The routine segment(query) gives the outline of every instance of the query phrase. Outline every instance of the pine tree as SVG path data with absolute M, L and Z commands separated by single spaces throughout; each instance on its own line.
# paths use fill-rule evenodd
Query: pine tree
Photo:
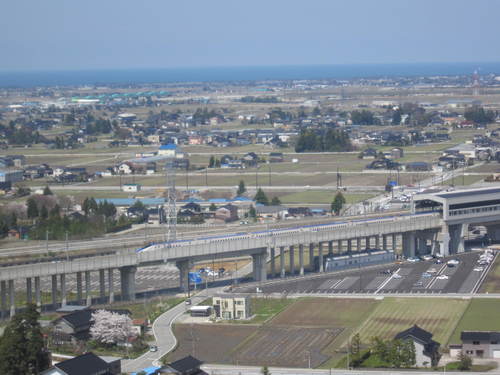
M 237 192 L 238 197 L 239 196 L 245 193 L 247 190 L 245 186 L 245 184 L 243 180 L 240 180 Z
M 340 191 L 335 195 L 334 199 L 331 204 L 331 211 L 335 213 L 337 215 L 339 215 L 342 209 L 342 208 L 346 202 L 345 198 L 341 192 Z
M 268 205 L 269 203 L 269 202 L 268 198 L 264 192 L 261 188 L 259 188 L 254 198 L 255 203 L 259 203 L 264 205 Z
M 51 190 L 48 185 L 44 188 L 43 193 L 43 195 L 53 195 L 52 191 Z
M 276 195 L 275 197 L 273 197 L 271 201 L 271 205 L 276 206 L 281 205 L 281 201 L 280 200 Z
M 49 367 L 49 359 L 48 352 L 45 350 L 43 337 L 40 326 L 38 322 L 39 314 L 34 305 L 30 303 L 24 312 L 16 314 L 8 324 L 0 341 L 0 373 L 4 375 L 33 374 L 38 374 Z
M 47 219 L 48 217 L 48 211 L 46 207 L 47 206 L 42 206 L 42 207 L 40 211 L 40 217 L 43 219 Z
M 39 215 L 39 213 L 37 205 L 34 199 L 33 198 L 29 198 L 27 201 L 27 214 L 28 218 L 33 219 L 37 218 Z

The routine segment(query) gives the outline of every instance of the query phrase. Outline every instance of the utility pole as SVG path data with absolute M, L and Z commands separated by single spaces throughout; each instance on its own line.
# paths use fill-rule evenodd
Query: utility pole
M 48 248 L 49 250 L 48 242 L 49 236 L 49 232 L 47 228 L 46 233 L 46 251 L 47 255 L 49 251 Z

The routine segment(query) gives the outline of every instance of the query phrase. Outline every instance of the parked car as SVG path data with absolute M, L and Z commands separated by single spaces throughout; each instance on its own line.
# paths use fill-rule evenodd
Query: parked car
M 446 275 L 440 275 L 436 277 L 436 279 L 441 280 L 446 280 L 450 278 Z
M 434 259 L 434 256 L 429 254 L 428 254 L 426 255 L 425 255 L 421 258 L 424 258 L 422 259 L 428 261 Z
M 392 277 L 395 279 L 401 279 L 402 277 L 402 276 L 398 274 L 394 274 Z
M 416 282 L 412 285 L 419 287 L 419 286 L 423 286 L 423 282 L 422 281 L 418 281 Z
M 472 270 L 475 271 L 480 272 L 484 271 L 484 267 L 476 267 Z
M 420 258 L 416 257 L 411 257 L 407 259 L 408 261 L 413 263 L 421 261 L 420 260 Z
M 450 267 L 450 265 L 453 266 L 457 265 L 461 262 L 457 259 L 452 259 L 447 262 L 447 263 Z
M 424 272 L 422 275 L 423 278 L 428 278 L 432 277 L 432 274 L 428 273 L 429 272 Z
M 156 352 L 158 351 L 158 347 L 155 345 L 151 345 L 149 349 L 150 352 Z

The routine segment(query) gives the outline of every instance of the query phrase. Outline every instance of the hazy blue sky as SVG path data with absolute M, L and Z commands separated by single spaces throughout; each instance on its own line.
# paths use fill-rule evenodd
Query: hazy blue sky
M 76 69 L 253 65 L 378 63 L 500 61 L 499 37 L 500 33 L 500 1 L 491 0 L 295 0 L 48 0 L 3 0 L 0 5 L 0 69 Z

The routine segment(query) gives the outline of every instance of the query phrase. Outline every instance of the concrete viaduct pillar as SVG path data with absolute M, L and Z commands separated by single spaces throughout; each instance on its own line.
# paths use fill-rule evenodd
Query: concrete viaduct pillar
M 382 238 L 382 249 L 384 250 L 388 250 L 387 245 L 387 235 L 383 235 Z
M 35 301 L 37 308 L 41 308 L 42 301 L 41 300 L 41 291 L 40 278 L 41 277 L 37 276 L 34 278 L 35 296 Z
M 10 312 L 10 317 L 12 318 L 15 314 L 16 310 L 15 303 L 15 295 L 14 280 L 9 280 L 8 283 L 9 292 Z
M 394 233 L 393 232 L 391 242 L 392 249 L 395 253 L 397 249 L 397 235 Z
M 314 243 L 310 243 L 309 246 L 309 266 L 311 271 L 313 272 L 315 271 L 314 262 Z
M 127 301 L 135 301 L 135 274 L 137 270 L 137 267 L 133 266 L 120 267 L 120 277 L 122 296 L 122 300 Z M 181 278 L 181 283 L 180 283 L 182 291 L 187 290 L 187 285 L 189 269 L 189 261 L 176 262 L 179 269 Z
M 449 248 L 450 254 L 455 253 L 463 253 L 465 250 L 464 240 L 467 235 L 468 228 L 468 224 L 458 224 L 454 225 L 449 225 L 448 227 L 450 239 L 450 243 Z
M 91 288 L 91 284 L 90 271 L 85 271 L 85 300 L 86 306 L 90 306 L 92 303 Z
M 377 235 L 375 237 L 375 247 L 376 249 L 380 249 L 380 237 L 381 236 Z
M 447 224 L 443 224 L 441 230 L 441 231 L 438 236 L 438 240 L 440 245 L 440 255 L 445 256 L 451 255 L 450 254 L 450 236 L 449 229 Z
M 282 245 L 280 248 L 280 277 L 283 278 L 286 276 L 285 269 L 285 261 L 284 263 L 285 257 L 285 253 L 284 248 Z
M 370 237 L 368 236 L 366 237 L 365 238 L 365 249 L 369 249 L 371 245 L 370 242 Z
M 337 243 L 338 254 L 342 254 L 343 252 L 343 245 L 342 240 L 338 240 Z
M 352 239 L 348 239 L 347 242 L 347 252 L 350 253 L 352 252 Z
M 0 284 L 0 294 L 1 312 L 2 318 L 5 318 L 7 313 L 6 309 L 8 308 L 6 307 L 7 301 L 7 292 L 6 281 L 1 281 Z
M 67 302 L 67 292 L 65 278 L 65 274 L 61 274 L 60 276 L 61 294 L 61 305 L 62 307 L 66 306 Z
M 109 296 L 109 302 L 110 304 L 114 302 L 114 280 L 113 276 L 114 276 L 113 268 L 109 268 L 111 269 L 108 269 L 108 278 Z
M 357 251 L 359 252 L 363 251 L 362 250 L 361 238 L 356 238 L 356 243 Z
M 76 275 L 76 280 L 77 298 L 77 303 L 80 304 L 82 300 L 82 274 L 81 272 L 77 272 Z
M 105 271 L 104 269 L 100 269 L 99 272 L 99 291 L 100 291 L 99 295 L 101 303 L 103 303 L 105 296 L 106 292 L 105 277 Z
M 191 264 L 189 260 L 185 260 L 181 261 L 177 261 L 176 265 L 179 270 L 179 284 L 181 292 L 187 292 L 189 284 L 189 271 L 191 267 Z M 121 287 L 122 293 L 122 299 L 124 298 L 124 294 L 130 298 L 131 292 L 127 286 L 127 279 L 131 279 L 123 268 L 120 268 Z M 132 284 L 136 284 L 134 279 Z M 135 277 L 135 270 L 134 275 Z M 134 294 L 135 297 L 135 291 Z
M 299 272 L 300 276 L 303 276 L 304 274 L 304 246 L 303 244 L 299 244 Z
M 253 277 L 255 281 L 266 281 L 267 279 L 267 251 L 262 253 L 252 254 L 253 268 Z
M 289 264 L 290 274 L 293 276 L 295 273 L 295 264 L 294 260 L 295 252 L 294 246 L 293 245 L 289 247 Z
M 324 268 L 323 253 L 323 243 L 321 242 L 318 244 L 319 248 L 318 262 L 319 266 L 319 272 L 324 272 Z
M 328 256 L 334 255 L 333 254 L 334 250 L 334 246 L 333 241 L 328 241 Z
M 416 239 L 415 232 L 406 232 L 404 233 L 403 234 L 403 255 L 407 257 L 414 257 L 416 253 L 415 244 Z
M 272 278 L 274 278 L 276 274 L 275 261 L 275 249 L 276 248 L 272 247 L 270 249 L 270 258 L 271 268 L 271 272 L 270 274 Z
M 30 277 L 26 279 L 26 283 L 27 299 L 27 303 L 30 304 L 31 304 L 33 299 L 32 296 L 32 277 L 31 279 Z
M 55 311 L 57 308 L 57 275 L 52 275 L 51 278 L 51 296 L 52 306 Z

